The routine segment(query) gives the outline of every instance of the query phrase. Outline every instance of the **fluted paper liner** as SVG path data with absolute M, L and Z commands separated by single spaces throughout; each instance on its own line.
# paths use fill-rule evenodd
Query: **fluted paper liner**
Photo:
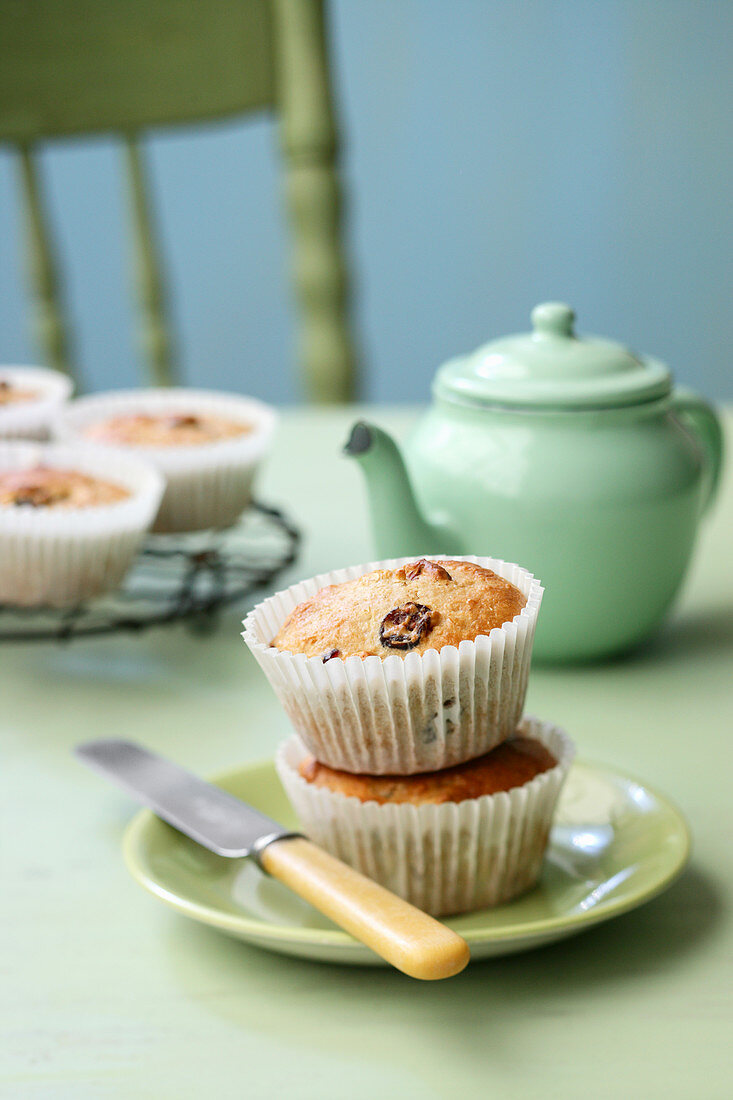
M 558 761 L 556 767 L 509 791 L 456 802 L 416 805 L 367 802 L 309 783 L 298 774 L 298 765 L 308 751 L 297 737 L 290 738 L 279 750 L 275 763 L 280 779 L 307 835 L 320 846 L 426 912 L 439 917 L 499 905 L 530 889 L 539 877 L 557 799 L 574 754 L 574 746 L 564 732 L 553 724 L 527 717 L 516 732 L 541 741 Z
M 155 465 L 165 477 L 166 489 L 153 530 L 160 532 L 173 532 L 225 527 L 235 522 L 251 501 L 253 481 L 259 464 L 269 445 L 276 421 L 274 410 L 259 401 L 237 395 L 183 388 L 119 391 L 80 398 L 68 404 L 55 420 L 54 433 L 59 439 L 83 441 L 105 450 L 108 445 L 98 440 L 89 441 L 84 432 L 93 424 L 114 416 L 128 414 L 163 414 L 167 413 L 214 414 L 247 424 L 252 429 L 243 436 L 194 445 L 153 447 L 128 445 L 121 449 Z
M 18 606 L 71 606 L 117 587 L 136 556 L 142 539 L 155 517 L 163 491 L 163 479 L 155 469 L 124 453 L 81 446 L 15 442 L 0 444 L 0 472 L 42 465 L 72 470 L 113 482 L 129 490 L 131 497 L 113 504 L 80 508 L 37 508 L 0 505 L 0 603 Z
M 326 585 L 341 583 L 377 569 L 392 569 L 415 560 L 411 557 L 369 563 L 319 575 L 277 593 L 253 609 L 244 622 L 243 637 L 265 673 L 298 734 L 317 759 L 333 768 L 369 774 L 411 774 L 449 767 L 483 754 L 513 734 L 523 711 L 536 621 L 543 590 L 537 579 L 518 565 L 487 557 L 453 556 L 452 560 L 472 562 L 492 570 L 514 584 L 527 598 L 526 606 L 511 621 L 474 640 L 418 654 L 338 658 L 328 660 L 278 650 L 269 644 L 294 607 Z M 430 557 L 446 560 L 446 555 Z
M 18 387 L 35 391 L 35 396 L 29 399 L 0 406 L 0 439 L 20 439 L 47 440 L 50 434 L 52 421 L 72 393 L 73 383 L 67 376 L 58 371 L 40 367 L 0 365 L 0 379 Z

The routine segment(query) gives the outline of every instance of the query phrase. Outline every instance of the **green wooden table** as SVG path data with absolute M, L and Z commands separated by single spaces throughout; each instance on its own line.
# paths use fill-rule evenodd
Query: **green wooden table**
M 1 845 L 0 963 L 0 1096 L 11 1098 L 295 1098 L 600 1097 L 730 1097 L 730 1061 L 733 972 L 733 931 L 730 911 L 732 806 L 730 769 L 733 710 L 733 486 L 727 477 L 719 505 L 701 535 L 696 561 L 675 614 L 657 640 L 635 658 L 600 667 L 532 670 L 527 710 L 566 725 L 583 756 L 640 776 L 675 800 L 691 822 L 694 844 L 691 866 L 668 892 L 633 912 L 552 947 L 474 965 L 453 981 L 424 985 L 393 972 L 313 964 L 260 951 L 173 914 L 132 882 L 122 863 L 119 839 L 134 809 L 125 797 L 77 764 L 70 755 L 75 741 L 96 736 L 133 736 L 204 775 L 271 754 L 288 725 L 238 634 L 241 608 L 226 615 L 215 637 L 198 641 L 181 628 L 59 645 L 4 646 L 0 649 Z M 261 495 L 288 508 L 307 532 L 303 555 L 284 582 L 371 556 L 358 471 L 338 455 L 353 411 L 298 411 L 284 415 L 277 450 L 262 481 Z M 413 418 L 407 411 L 379 409 L 369 414 L 401 434 Z

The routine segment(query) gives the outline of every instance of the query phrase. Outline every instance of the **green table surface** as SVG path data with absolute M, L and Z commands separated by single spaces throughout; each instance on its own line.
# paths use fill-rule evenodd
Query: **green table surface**
M 0 650 L 1 849 L 0 968 L 0 1095 L 4 1098 L 247 1098 L 640 1097 L 731 1097 L 733 938 L 730 895 L 733 804 L 730 769 L 733 710 L 733 490 L 728 475 L 715 511 L 703 528 L 683 596 L 660 635 L 634 658 L 594 667 L 532 669 L 527 710 L 567 726 L 583 757 L 638 775 L 678 803 L 693 831 L 692 864 L 668 892 L 629 914 L 551 947 L 476 964 L 451 981 L 424 985 L 392 971 L 330 966 L 269 954 L 176 915 L 140 889 L 124 870 L 120 838 L 135 809 L 129 799 L 72 760 L 71 746 L 94 736 L 133 736 L 203 775 L 270 755 L 287 730 L 286 720 L 238 633 L 243 608 L 230 609 L 215 636 L 201 640 L 179 627 L 61 645 L 3 645 Z M 280 583 L 372 557 L 359 471 L 338 454 L 354 410 L 286 412 L 259 494 L 286 507 L 306 533 L 301 558 Z M 381 408 L 368 413 L 402 435 L 413 419 L 413 411 Z

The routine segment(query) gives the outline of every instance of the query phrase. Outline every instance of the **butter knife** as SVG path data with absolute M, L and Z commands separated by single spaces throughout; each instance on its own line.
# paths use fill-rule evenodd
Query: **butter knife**
M 301 834 L 292 832 L 227 792 L 200 779 L 171 762 L 134 743 L 115 739 L 103 739 L 76 746 L 75 755 L 84 763 L 119 786 L 169 824 L 209 850 L 227 858 L 253 857 L 263 871 L 273 876 L 399 970 L 415 978 L 435 981 L 459 973 L 469 961 L 469 946 L 458 934 L 318 847 Z

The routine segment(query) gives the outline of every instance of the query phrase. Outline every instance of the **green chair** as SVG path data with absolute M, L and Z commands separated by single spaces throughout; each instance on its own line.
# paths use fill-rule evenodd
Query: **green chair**
M 320 402 L 341 402 L 354 398 L 356 385 L 354 346 L 347 315 L 347 272 L 340 225 L 340 186 L 337 164 L 338 144 L 321 0 L 0 0 L 0 140 L 17 149 L 27 217 L 30 269 L 35 298 L 36 328 L 50 364 L 71 372 L 70 338 L 37 157 L 40 142 L 95 133 L 117 133 L 123 143 L 131 202 L 143 339 L 153 383 L 166 385 L 176 381 L 175 353 L 166 319 L 164 274 L 157 246 L 140 137 L 146 129 L 218 119 L 258 110 L 274 110 L 279 118 L 299 320 L 299 354 L 308 398 Z

